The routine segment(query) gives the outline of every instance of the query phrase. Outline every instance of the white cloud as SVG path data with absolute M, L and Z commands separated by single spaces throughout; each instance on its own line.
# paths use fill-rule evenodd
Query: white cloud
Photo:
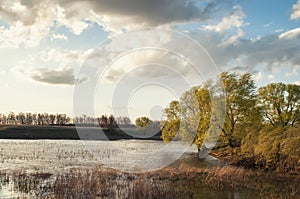
M 38 46 L 41 40 L 47 36 L 50 32 L 51 27 L 53 24 L 53 19 L 56 15 L 55 10 L 53 6 L 53 2 L 51 0 L 35 1 L 11 1 L 5 0 L 1 1 L 0 8 L 0 19 L 8 24 L 8 26 L 0 26 L 0 48 L 16 48 L 20 46 L 29 47 L 29 48 Z
M 67 36 L 66 36 L 63 34 L 53 34 L 51 40 L 56 40 L 54 39 L 59 40 L 67 40 L 68 39 Z
M 209 53 L 218 67 L 222 70 L 230 68 L 234 66 L 242 66 L 236 69 L 240 71 L 246 71 L 257 74 L 257 68 L 260 72 L 265 66 L 270 71 L 274 72 L 279 67 L 293 70 L 300 67 L 300 53 L 299 38 L 295 37 L 288 40 L 279 39 L 277 34 L 262 36 L 256 39 L 244 39 L 239 41 L 239 45 L 219 45 L 224 43 L 223 37 L 220 33 L 203 30 L 199 30 L 196 32 L 188 32 L 186 33 L 201 44 Z M 131 54 L 115 62 L 111 70 L 107 74 L 108 79 L 113 81 L 124 74 L 132 66 L 148 63 L 152 61 L 165 64 L 170 66 L 182 73 L 190 68 L 186 68 L 179 64 L 176 65 L 177 60 L 156 52 L 148 55 L 144 52 L 146 54 Z M 176 45 L 176 52 L 187 55 L 189 54 L 196 53 L 180 40 L 174 40 L 174 37 L 163 36 L 166 40 L 162 39 L 152 31 L 147 32 L 141 34 L 145 39 L 137 39 L 137 40 L 137 44 L 125 39 L 117 42 L 113 42 L 106 50 L 112 52 L 119 50 L 122 51 L 127 45 L 132 45 L 133 49 L 144 45 L 139 43 L 138 41 L 144 41 L 146 46 L 155 44 L 154 37 L 161 41 L 167 41 L 159 46 L 163 48 L 169 45 Z M 138 71 L 137 77 L 147 77 L 148 74 L 150 77 L 152 73 L 157 76 L 163 75 L 165 73 L 157 74 L 149 68 L 149 70 Z M 268 75 L 262 74 L 265 79 Z M 261 78 L 258 73 L 258 79 Z
M 70 31 L 77 35 L 79 35 L 82 31 L 88 27 L 88 23 L 81 21 L 83 16 L 80 15 L 78 16 L 66 19 L 62 12 L 63 8 L 61 8 L 56 4 L 58 4 L 57 0 L 26 0 L 28 1 L 20 0 L 3 0 L 0 4 L 0 19 L 8 25 L 6 26 L 1 26 L 0 29 L 1 38 L 0 39 L 0 47 L 5 48 L 16 48 L 22 46 L 29 48 L 35 47 L 39 45 L 42 39 L 49 36 L 52 27 L 56 24 L 59 26 L 65 26 L 70 29 Z M 58 34 L 55 35 L 49 39 L 66 39 Z
M 91 23 L 96 23 L 104 27 L 105 30 L 115 32 L 146 26 L 166 26 L 174 24 L 181 23 L 205 21 L 211 18 L 213 14 L 222 8 L 222 1 L 214 0 L 209 4 L 201 7 L 193 1 L 183 0 L 161 0 L 158 4 L 158 1 L 140 0 L 114 0 L 108 1 L 104 0 L 94 1 L 90 0 L 82 1 L 58 0 L 29 0 L 25 1 L 17 0 L 12 1 L 4 0 L 0 4 L 0 16 L 5 25 L 0 26 L 0 47 L 18 47 L 20 46 L 31 47 L 37 46 L 44 37 L 50 36 L 57 39 L 64 39 L 63 35 L 56 34 L 51 31 L 54 25 L 58 26 L 66 26 L 75 34 L 79 34 L 86 29 L 90 27 Z M 208 25 L 196 32 L 184 32 L 189 34 L 205 47 L 210 53 L 219 67 L 229 66 L 234 59 L 239 65 L 252 66 L 263 65 L 271 68 L 280 65 L 291 67 L 298 67 L 300 62 L 299 28 L 280 34 L 275 34 L 266 36 L 262 36 L 256 39 L 249 40 L 245 38 L 241 40 L 245 33 L 242 29 L 246 24 L 244 21 L 245 15 L 241 7 L 234 7 L 233 13 L 222 18 L 220 23 L 213 25 Z M 93 50 L 84 51 L 51 49 L 37 54 L 32 60 L 38 60 L 44 63 L 51 62 L 55 62 L 55 67 L 74 66 L 74 62 L 78 65 L 82 64 Z M 143 41 L 146 46 L 154 42 L 156 35 L 145 33 L 143 36 L 144 40 L 139 39 L 138 41 Z M 123 43 L 118 42 L 109 46 L 114 50 L 122 48 L 122 45 L 128 45 L 125 40 Z M 177 40 L 176 45 L 177 49 L 189 50 L 187 45 Z M 160 38 L 162 40 L 168 41 L 168 35 Z M 32 65 L 46 67 L 34 62 Z M 139 73 L 147 74 L 146 71 L 139 71 Z M 239 45 L 230 45 L 237 43 L 237 40 Z
M 269 77 L 267 78 L 271 80 L 275 78 L 276 77 L 272 74 L 270 74 L 266 77 Z
M 220 23 L 215 25 L 207 25 L 203 27 L 206 30 L 210 30 L 218 32 L 222 32 L 221 33 L 227 30 L 229 30 L 233 28 L 239 28 L 243 26 L 244 25 L 244 21 L 243 20 L 245 16 L 245 15 L 242 8 L 243 7 L 238 6 L 234 7 L 234 12 L 232 15 L 224 17 Z
M 84 76 L 75 77 L 74 70 L 72 67 L 64 67 L 55 69 L 43 68 L 26 68 L 22 66 L 17 66 L 12 69 L 12 71 L 23 76 L 31 79 L 38 82 L 50 84 L 55 85 L 71 85 L 80 84 L 88 80 L 88 77 Z
M 74 62 L 79 65 L 82 65 L 84 62 L 93 51 L 93 49 L 85 50 L 86 51 L 74 50 L 62 50 L 53 48 L 48 50 L 42 51 L 38 53 L 34 56 L 36 60 L 39 60 L 43 62 L 54 62 L 58 63 L 62 66 L 68 65 L 74 63 Z
M 279 33 L 285 31 L 282 29 L 279 29 L 275 30 L 275 33 Z
M 93 51 L 92 49 L 84 51 L 74 50 L 62 50 L 53 48 L 53 49 L 42 51 L 38 53 L 28 55 L 28 58 L 24 60 L 18 61 L 16 66 L 11 69 L 15 74 L 21 78 L 27 77 L 35 81 L 40 82 L 51 84 L 60 84 L 71 85 L 84 82 L 88 79 L 83 76 L 77 77 L 74 75 L 77 71 L 77 70 L 92 53 Z
M 61 68 L 54 70 L 47 69 L 45 68 L 41 68 L 30 71 L 29 76 L 32 79 L 39 82 L 51 84 L 64 85 L 70 85 L 79 84 L 84 82 L 88 79 L 84 76 L 76 78 L 77 77 L 75 77 L 73 68 L 69 67 L 65 67 L 67 68 Z
M 290 17 L 290 19 L 295 20 L 300 18 L 300 0 L 298 0 L 297 3 L 296 2 L 293 6 L 293 11 Z
M 81 21 L 88 20 L 96 22 L 108 31 L 119 32 L 125 29 L 129 29 L 141 27 L 157 26 L 190 22 L 195 21 L 205 21 L 210 19 L 211 15 L 220 10 L 224 10 L 224 7 L 230 5 L 232 1 L 228 1 L 212 0 L 204 4 L 200 4 L 195 1 L 187 0 L 156 0 L 152 1 L 146 0 L 100 0 L 96 1 L 92 0 L 83 1 L 63 0 L 59 0 L 59 5 L 63 10 L 62 14 L 66 20 L 74 19 L 78 21 L 78 16 L 82 16 Z
M 134 28 L 149 27 L 168 26 L 174 24 L 181 24 L 193 22 L 202 22 L 210 19 L 220 10 L 225 10 L 232 2 L 232 0 L 224 1 L 216 0 L 212 0 L 204 4 L 200 4 L 190 0 L 157 0 L 153 1 L 145 0 L 100 0 L 96 1 L 92 0 L 79 1 L 67 0 L 2 0 L 0 4 L 0 19 L 6 26 L 0 26 L 0 47 L 5 48 L 16 48 L 22 46 L 30 48 L 38 46 L 42 39 L 49 36 L 51 28 L 55 26 L 66 26 L 74 35 L 79 35 L 85 30 L 95 23 L 103 27 L 106 32 L 119 33 L 125 30 L 130 30 Z
M 241 29 L 238 29 L 236 34 L 232 36 L 228 39 L 223 42 L 222 45 L 228 46 L 226 45 L 236 44 L 239 38 L 241 38 L 245 36 L 245 32 Z
M 82 7 L 80 7 L 85 5 L 81 5 L 78 3 L 73 3 L 75 4 L 70 4 L 70 7 L 66 8 L 66 9 L 58 5 L 56 6 L 57 12 L 57 21 L 59 25 L 60 26 L 64 26 L 68 28 L 72 33 L 76 35 L 80 35 L 83 31 L 89 27 L 89 23 L 85 21 L 89 16 L 89 10 L 86 10 Z M 69 11 L 67 10 L 72 10 L 73 14 L 71 13 L 68 14 Z
M 272 23 L 274 22 L 270 22 L 265 24 L 264 23 L 263 27 L 268 27 L 274 24 Z
M 209 52 L 217 66 L 221 68 L 221 70 L 225 68 L 231 68 L 234 66 L 253 67 L 258 67 L 262 68 L 267 67 L 267 69 L 271 70 L 275 67 L 284 67 L 291 70 L 295 68 L 299 69 L 300 63 L 300 52 L 299 37 L 295 37 L 287 40 L 278 38 L 278 34 L 274 34 L 262 36 L 258 39 L 248 39 L 244 38 L 241 40 L 239 40 L 239 45 L 221 45 L 224 41 L 223 36 L 215 32 L 210 32 L 198 30 L 197 32 L 191 33 L 192 37 L 196 40 Z
M 261 37 L 261 35 L 257 35 L 253 38 L 250 38 L 251 43 L 252 42 L 256 42 L 260 40 L 261 40 L 262 35 Z
M 293 83 L 300 86 L 300 81 L 296 81 L 296 82 Z
M 297 28 L 290 30 L 279 35 L 279 38 L 282 39 L 290 39 L 300 36 L 300 28 Z
M 125 75 L 129 75 L 130 77 L 149 78 L 162 78 L 160 77 L 169 78 L 174 78 L 179 76 L 183 78 L 191 77 L 198 72 L 190 66 L 185 60 L 180 57 L 166 51 L 160 51 L 148 49 L 136 51 L 120 58 L 113 63 L 105 73 L 104 78 L 104 82 L 109 83 L 114 83 L 119 80 Z
M 197 82 L 197 85 L 201 79 L 211 71 L 216 68 L 204 49 L 193 41 L 188 42 L 188 38 L 182 35 L 182 34 L 170 31 L 165 31 L 158 29 L 144 29 L 137 31 L 131 32 L 128 34 L 122 34 L 112 39 L 111 42 L 107 43 L 101 48 L 97 49 L 95 53 L 99 53 L 99 59 L 91 62 L 87 62 L 88 67 L 95 69 L 98 68 L 97 74 L 102 76 L 106 83 L 115 83 L 126 74 L 126 77 L 136 77 L 131 79 L 133 80 L 142 78 L 151 80 L 153 78 L 157 80 L 166 79 L 174 80 L 180 76 L 183 79 L 188 79 L 189 82 Z M 198 77 L 200 76 L 199 70 L 201 70 L 202 77 Z M 91 72 L 92 77 L 95 72 Z
M 236 29 L 236 33 L 235 34 L 231 36 L 222 43 L 222 45 L 225 45 L 236 44 L 237 40 L 245 35 L 245 33 L 242 29 L 243 26 L 248 25 L 244 23 L 245 14 L 244 13 L 242 7 L 238 6 L 234 6 L 234 11 L 232 15 L 224 17 L 221 22 L 215 25 L 207 25 L 202 28 L 205 30 L 206 30 L 218 32 L 224 34 L 228 31 L 234 29 Z

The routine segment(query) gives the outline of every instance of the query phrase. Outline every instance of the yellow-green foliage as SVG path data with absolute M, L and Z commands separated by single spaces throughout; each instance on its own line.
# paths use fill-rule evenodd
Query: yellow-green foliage
M 280 125 L 285 126 L 289 125 L 293 126 L 299 122 L 300 114 L 300 86 L 298 85 L 278 83 L 271 83 L 266 86 L 259 88 L 258 93 L 259 91 L 258 100 L 260 105 L 263 111 L 265 117 L 267 121 L 271 124 L 275 126 Z
M 281 141 L 281 152 L 284 154 L 288 154 L 289 158 L 293 158 L 298 159 L 298 164 L 300 164 L 300 126 L 298 125 L 297 127 L 293 128 L 289 128 L 286 132 L 286 138 Z
M 258 133 L 252 132 L 247 135 L 243 140 L 241 148 L 241 152 L 243 157 L 255 157 L 255 164 L 266 169 L 274 170 L 276 169 L 281 171 L 286 170 L 300 169 L 300 126 L 290 127 L 281 127 L 283 126 L 271 127 L 269 126 L 264 128 Z

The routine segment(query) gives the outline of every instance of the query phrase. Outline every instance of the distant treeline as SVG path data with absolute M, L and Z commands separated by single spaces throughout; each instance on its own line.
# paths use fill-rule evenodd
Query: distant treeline
M 13 112 L 9 112 L 8 114 L 1 114 L 0 112 L 0 124 L 5 125 L 65 125 L 70 124 L 71 120 L 72 119 L 65 114 L 58 114 L 38 113 L 23 113 L 21 112 L 17 114 Z
M 83 116 L 76 117 L 74 118 L 73 123 L 77 125 L 78 126 L 99 126 L 103 128 L 109 128 L 109 129 L 118 127 L 127 128 L 134 128 L 135 126 L 132 122 L 129 117 L 125 116 L 122 116 L 116 117 L 112 115 L 106 116 L 108 115 L 103 115 L 97 118 L 85 115 L 81 115 Z
M 99 126 L 103 128 L 117 128 L 115 127 L 132 128 L 136 126 L 131 122 L 130 117 L 124 117 L 122 116 L 118 117 L 103 115 L 99 117 L 93 117 L 85 115 L 73 118 L 61 113 L 54 114 L 44 113 L 24 113 L 22 112 L 18 113 L 10 112 L 7 114 L 0 114 L 0 125 L 38 125 L 45 126 L 49 125 L 56 126 L 71 126 L 75 125 L 82 126 Z

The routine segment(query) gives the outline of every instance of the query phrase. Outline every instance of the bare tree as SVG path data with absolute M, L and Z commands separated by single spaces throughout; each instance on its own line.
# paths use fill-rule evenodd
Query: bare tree
M 14 112 L 10 112 L 8 116 L 9 124 L 13 124 L 16 125 L 17 123 L 16 116 Z
M 33 120 L 32 113 L 26 113 L 26 119 L 25 120 L 27 125 L 32 125 L 33 124 Z
M 17 121 L 18 119 L 19 123 L 23 125 L 26 124 L 26 115 L 24 113 L 20 112 L 17 116 Z

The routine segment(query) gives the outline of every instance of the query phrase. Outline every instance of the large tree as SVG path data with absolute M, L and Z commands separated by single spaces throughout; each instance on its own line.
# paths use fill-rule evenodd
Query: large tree
M 259 103 L 262 108 L 265 118 L 268 122 L 274 126 L 279 125 L 285 126 L 290 125 L 292 126 L 300 120 L 300 86 L 298 85 L 278 83 L 273 83 L 266 86 L 259 88 L 259 96 L 258 94 Z
M 186 92 L 182 95 L 181 100 L 182 118 L 180 128 L 180 136 L 181 140 L 192 143 L 196 144 L 197 148 L 202 148 L 205 139 L 208 131 L 211 119 L 211 98 L 209 89 L 206 84 L 201 87 L 195 87 Z
M 211 99 L 209 88 L 211 85 L 208 83 L 206 83 L 202 86 L 198 86 L 194 87 L 187 91 L 181 96 L 180 101 L 172 101 L 169 105 L 165 110 L 166 119 L 163 123 L 162 132 L 162 137 L 165 142 L 169 142 L 175 138 L 189 144 L 196 144 L 198 148 L 201 148 L 206 137 L 208 131 L 211 118 Z
M 261 116 L 259 108 L 257 106 L 257 98 L 256 87 L 253 79 L 250 73 L 241 74 L 224 72 L 220 76 L 219 84 L 223 89 L 225 95 L 226 105 L 226 116 L 224 125 L 222 128 L 222 135 L 223 141 L 227 144 L 232 147 L 239 146 L 242 139 L 247 131 L 247 128 L 255 128 L 260 126 L 261 120 Z
M 260 127 L 261 119 L 259 108 L 257 107 L 256 88 L 253 80 L 250 74 L 248 73 L 240 75 L 234 73 L 222 72 L 217 82 L 207 81 L 202 86 L 194 87 L 182 95 L 180 102 L 171 102 L 169 106 L 165 111 L 168 114 L 162 130 L 162 136 L 165 141 L 169 141 L 178 134 L 180 139 L 188 141 L 196 144 L 198 148 L 202 147 L 204 141 L 216 140 L 216 138 L 219 134 L 218 132 L 222 131 L 221 141 L 225 144 L 234 147 L 240 145 L 242 139 L 247 131 L 247 128 Z

